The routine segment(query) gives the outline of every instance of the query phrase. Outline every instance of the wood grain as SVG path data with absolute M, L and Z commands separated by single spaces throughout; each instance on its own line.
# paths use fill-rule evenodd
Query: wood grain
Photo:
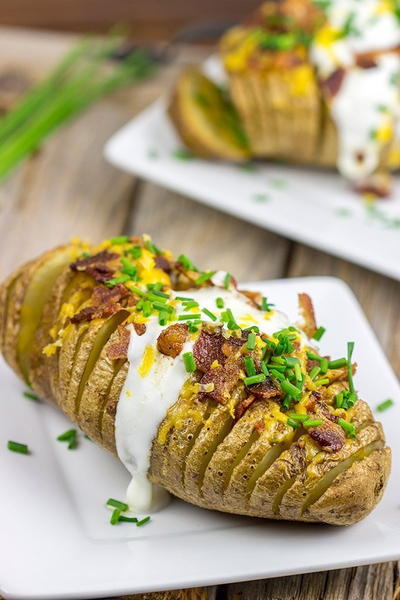
M 400 335 L 400 284 L 362 268 L 295 243 L 191 201 L 152 184 L 137 181 L 108 166 L 102 157 L 101 146 L 108 136 L 126 120 L 166 89 L 181 62 L 201 56 L 198 50 L 185 51 L 178 58 L 177 63 L 160 72 L 153 80 L 119 93 L 101 102 L 54 136 L 0 188 L 0 232 L 3 250 L 0 259 L 0 277 L 27 258 L 76 234 L 95 240 L 120 233 L 150 233 L 160 245 L 168 247 L 175 252 L 183 251 L 200 265 L 228 269 L 240 279 L 265 279 L 285 276 L 332 275 L 342 277 L 354 290 L 396 370 L 400 373 L 398 342 Z M 385 600 L 400 599 L 399 564 L 395 562 L 336 571 L 222 586 L 127 596 L 124 600 Z M 69 36 L 0 29 L 0 92 L 2 73 L 18 73 L 33 80 L 41 76 L 74 40 Z

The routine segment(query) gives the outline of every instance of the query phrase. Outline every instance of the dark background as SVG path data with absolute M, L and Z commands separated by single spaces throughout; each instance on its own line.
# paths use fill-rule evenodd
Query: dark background
M 139 1 L 132 0 L 0 0 L 0 24 L 72 31 L 106 31 L 116 23 L 128 24 L 136 38 L 166 40 L 175 32 L 188 25 L 213 21 L 238 21 L 260 4 L 260 0 L 146 0 Z

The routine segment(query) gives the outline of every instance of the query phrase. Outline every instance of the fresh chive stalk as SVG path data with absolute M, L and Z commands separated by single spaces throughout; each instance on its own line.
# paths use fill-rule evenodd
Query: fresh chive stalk
M 11 441 L 8 441 L 7 446 L 8 450 L 18 453 L 26 455 L 30 453 L 28 446 L 26 444 L 13 441 L 9 440 Z

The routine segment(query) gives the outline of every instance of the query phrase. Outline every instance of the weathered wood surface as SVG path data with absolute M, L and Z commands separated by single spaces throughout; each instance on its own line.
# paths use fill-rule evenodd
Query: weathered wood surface
M 184 251 L 199 264 L 212 268 L 226 268 L 240 279 L 266 279 L 286 276 L 331 275 L 342 277 L 353 289 L 372 324 L 396 371 L 400 374 L 400 356 L 398 350 L 400 335 L 400 284 L 380 275 L 288 240 L 203 206 L 151 184 L 136 180 L 107 165 L 102 157 L 102 145 L 112 132 L 166 88 L 179 66 L 175 64 L 166 68 L 154 79 L 106 99 L 54 136 L 29 160 L 24 163 L 0 188 L 0 236 L 2 247 L 0 258 L 0 278 L 24 260 L 46 248 L 77 235 L 95 240 L 121 233 L 151 233 L 159 244 L 177 252 Z M 351 569 L 201 589 L 137 595 L 126 598 L 141 600 L 393 600 L 400 583 L 398 562 Z M 17 75 L 16 80 L 30 82 L 46 71 L 71 43 L 70 36 L 34 33 L 0 28 L 0 99 L 2 74 L 9 73 Z M 194 59 L 199 53 L 193 49 L 184 51 L 185 58 Z

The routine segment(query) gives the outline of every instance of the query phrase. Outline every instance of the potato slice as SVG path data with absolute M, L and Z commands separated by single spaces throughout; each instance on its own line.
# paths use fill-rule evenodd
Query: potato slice
M 226 95 L 219 87 L 207 78 L 196 68 L 189 68 L 178 78 L 169 109 L 170 116 L 187 147 L 196 154 L 208 158 L 220 158 L 235 161 L 245 161 L 249 155 L 248 143 L 236 112 Z

